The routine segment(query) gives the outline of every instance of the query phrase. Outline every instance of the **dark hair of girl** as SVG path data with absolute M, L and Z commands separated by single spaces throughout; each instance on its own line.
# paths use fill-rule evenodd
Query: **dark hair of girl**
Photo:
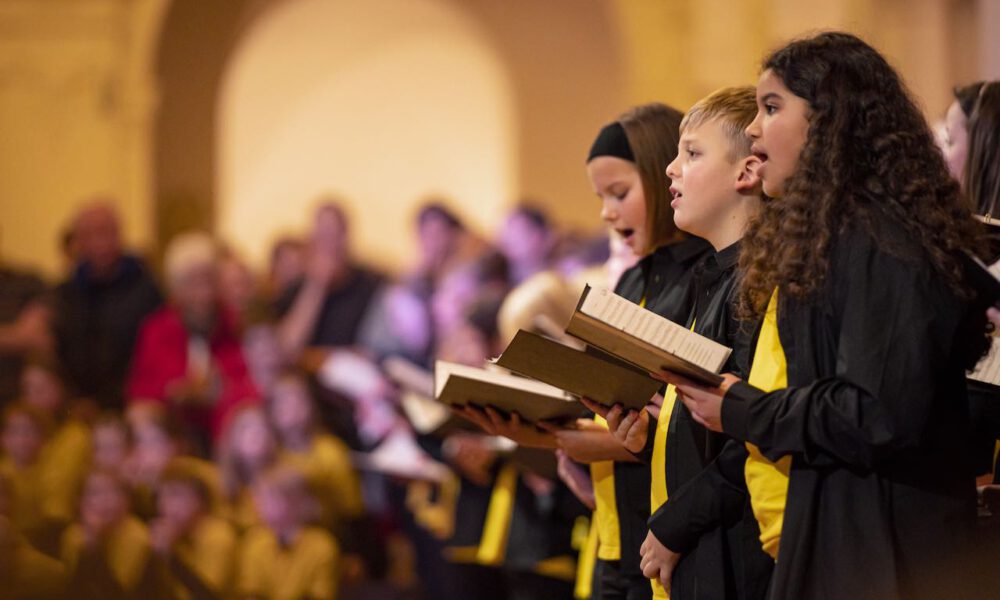
M 873 224 L 889 219 L 897 223 L 908 238 L 923 249 L 932 265 L 959 293 L 964 293 L 962 251 L 980 253 L 982 241 L 981 225 L 975 221 L 961 196 L 958 183 L 951 178 L 925 120 L 896 72 L 879 53 L 861 39 L 846 33 L 828 32 L 792 42 L 769 56 L 762 66 L 777 76 L 791 92 L 809 102 L 809 131 L 794 172 L 784 184 L 782 197 L 764 202 L 757 218 L 751 223 L 741 245 L 741 310 L 748 315 L 761 315 L 775 288 L 784 296 L 806 298 L 821 288 L 826 278 L 832 239 L 847 225 L 859 225 L 874 233 Z

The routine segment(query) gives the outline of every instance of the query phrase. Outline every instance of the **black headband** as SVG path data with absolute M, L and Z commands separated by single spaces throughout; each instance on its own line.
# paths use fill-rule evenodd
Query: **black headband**
M 636 162 L 625 131 L 620 122 L 616 121 L 607 125 L 600 131 L 591 148 L 587 160 L 588 163 L 596 157 L 601 156 L 612 156 L 632 162 Z

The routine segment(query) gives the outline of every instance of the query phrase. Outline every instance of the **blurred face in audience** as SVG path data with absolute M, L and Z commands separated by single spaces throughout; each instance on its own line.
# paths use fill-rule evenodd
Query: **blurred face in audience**
M 243 462 L 250 465 L 266 465 L 274 455 L 276 450 L 276 442 L 266 420 L 265 414 L 260 409 L 248 409 L 239 413 L 232 425 L 233 429 L 231 440 L 233 453 Z
M 321 207 L 317 212 L 312 237 L 312 251 L 321 253 L 339 264 L 346 263 L 348 251 L 347 226 L 342 212 L 338 209 L 331 206 Z
M 277 430 L 283 434 L 291 433 L 295 434 L 304 432 L 309 430 L 312 418 L 311 400 L 308 391 L 300 380 L 287 378 L 278 381 L 273 388 L 270 409 L 271 422 Z
M 14 412 L 9 414 L 4 424 L 1 441 L 3 448 L 4 454 L 10 458 L 17 467 L 22 468 L 29 466 L 36 461 L 44 443 L 43 433 L 39 425 L 27 414 Z
M 219 300 L 217 271 L 214 265 L 210 263 L 191 265 L 175 278 L 171 291 L 171 296 L 174 303 L 181 312 L 187 327 L 207 334 L 213 322 Z
M 942 150 L 950 173 L 957 181 L 962 181 L 968 150 L 968 122 L 957 100 L 953 101 L 946 113 L 942 143 Z
M 549 241 L 548 232 L 522 213 L 514 213 L 505 222 L 498 239 L 498 247 L 505 257 L 513 263 L 520 264 L 540 262 L 545 258 Z
M 252 378 L 262 393 L 266 394 L 277 378 L 284 364 L 275 330 L 271 325 L 265 324 L 251 327 L 245 331 L 243 338 L 243 354 Z
M 166 481 L 158 488 L 157 501 L 159 516 L 164 519 L 182 528 L 186 528 L 192 525 L 203 513 L 205 509 L 203 499 L 193 485 L 184 481 Z
M 133 430 L 134 445 L 132 458 L 136 468 L 142 474 L 154 479 L 161 473 L 166 466 L 179 452 L 179 445 L 161 425 L 151 421 L 136 424 Z
M 450 257 L 456 252 L 460 241 L 461 231 L 453 226 L 450 222 L 440 216 L 428 215 L 418 225 L 418 241 L 421 253 L 421 264 L 425 269 L 434 270 L 438 269 L 445 264 Z
M 270 268 L 271 280 L 271 285 L 274 289 L 279 294 L 302 277 L 305 272 L 306 253 L 304 244 L 289 240 L 285 240 L 278 243 L 272 251 Z
M 81 261 L 88 263 L 98 276 L 113 274 L 114 269 L 122 255 L 119 223 L 116 214 L 109 206 L 99 205 L 84 210 L 77 218 L 72 236 L 75 250 Z
M 129 449 L 127 435 L 123 425 L 111 423 L 100 423 L 94 426 L 92 437 L 93 451 L 93 463 L 95 467 L 106 470 L 119 471 L 128 457 Z
M 477 296 L 479 285 L 474 269 L 467 266 L 460 266 L 450 270 L 440 281 L 431 299 L 431 309 L 434 326 L 439 335 L 445 334 L 459 324 L 469 305 Z
M 93 531 L 102 531 L 118 522 L 128 514 L 128 501 L 126 493 L 121 483 L 112 476 L 102 472 L 94 472 L 87 478 L 80 503 L 81 518 L 87 528 Z
M 254 299 L 256 287 L 253 274 L 243 262 L 234 257 L 226 257 L 220 261 L 218 272 L 220 297 L 223 304 L 237 315 L 243 315 Z
M 58 376 L 49 370 L 39 365 L 28 364 L 22 373 L 21 384 L 22 396 L 27 403 L 36 408 L 50 414 L 54 413 L 62 407 L 64 402 L 64 387 Z

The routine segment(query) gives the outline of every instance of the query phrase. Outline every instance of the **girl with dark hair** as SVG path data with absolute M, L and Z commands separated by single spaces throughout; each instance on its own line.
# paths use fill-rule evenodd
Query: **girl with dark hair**
M 745 315 L 764 318 L 759 338 L 773 341 L 773 352 L 756 352 L 754 364 L 764 359 L 786 385 L 768 394 L 729 375 L 719 388 L 705 388 L 673 374 L 664 374 L 699 422 L 747 443 L 746 482 L 763 537 L 771 536 L 777 560 L 770 591 L 773 598 L 923 598 L 968 597 L 966 568 L 975 513 L 975 492 L 965 375 L 985 350 L 983 307 L 972 302 L 963 277 L 963 253 L 981 251 L 981 229 L 962 200 L 922 116 L 897 75 L 878 52 L 853 35 L 830 32 L 791 43 L 766 59 L 757 90 L 758 116 L 746 131 L 753 139 L 765 193 L 770 197 L 745 235 L 741 249 L 741 305 Z
M 968 148 L 962 181 L 964 190 L 972 203 L 974 212 L 982 217 L 989 225 L 1000 225 L 998 210 L 1000 210 L 1000 82 L 992 81 L 981 85 L 969 117 L 968 128 Z
M 955 98 L 947 110 L 943 124 L 943 138 L 941 142 L 941 148 L 950 173 L 957 181 L 962 181 L 968 150 L 968 127 L 972 112 L 984 82 L 977 82 L 969 85 L 954 88 L 953 93 Z

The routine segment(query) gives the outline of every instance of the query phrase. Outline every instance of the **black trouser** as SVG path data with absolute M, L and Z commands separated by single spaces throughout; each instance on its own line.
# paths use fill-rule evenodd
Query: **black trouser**
M 616 561 L 609 561 L 597 560 L 594 584 L 592 592 L 592 600 L 652 600 L 652 590 L 650 581 L 641 575 L 632 576 L 621 574 L 620 569 L 620 563 Z

